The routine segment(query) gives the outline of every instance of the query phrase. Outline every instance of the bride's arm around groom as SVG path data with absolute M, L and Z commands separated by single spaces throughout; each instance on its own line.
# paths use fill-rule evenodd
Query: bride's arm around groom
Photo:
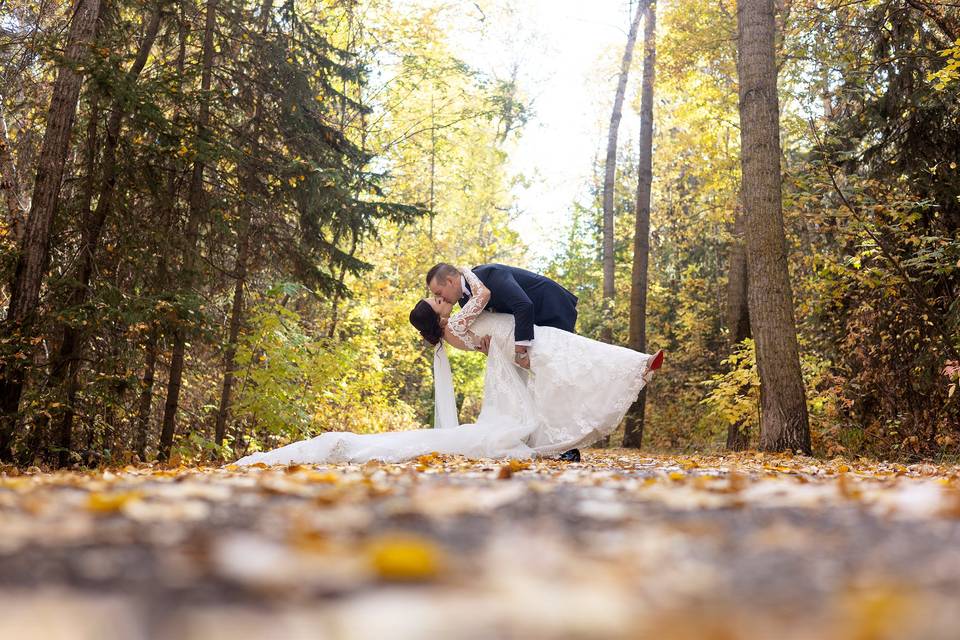
M 448 339 L 453 338 L 458 339 L 464 346 L 450 342 L 456 347 L 471 350 L 480 350 L 486 352 L 485 340 L 470 331 L 470 327 L 487 305 L 491 295 L 490 291 L 469 268 L 456 267 L 470 288 L 472 294 L 469 300 L 458 312 L 451 315 L 446 326 L 449 330 Z

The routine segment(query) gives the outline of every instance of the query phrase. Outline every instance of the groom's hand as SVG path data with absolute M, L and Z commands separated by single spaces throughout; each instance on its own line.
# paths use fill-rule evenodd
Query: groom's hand
M 515 346 L 515 364 L 520 367 L 526 369 L 530 369 L 530 363 L 528 350 L 526 346 Z

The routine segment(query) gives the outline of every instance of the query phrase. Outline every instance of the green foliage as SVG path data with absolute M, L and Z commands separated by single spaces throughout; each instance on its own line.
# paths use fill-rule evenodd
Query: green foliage
M 703 384 L 710 390 L 707 396 L 701 401 L 724 427 L 737 426 L 749 433 L 757 433 L 759 426 L 759 390 L 760 384 L 755 355 L 755 346 L 752 339 L 747 338 L 736 346 L 729 356 L 721 361 L 728 371 L 714 375 Z
M 250 310 L 248 326 L 237 353 L 238 391 L 234 413 L 236 418 L 284 439 L 297 440 L 333 430 L 363 432 L 410 428 L 415 425 L 412 409 L 397 398 L 397 390 L 391 383 L 373 331 L 369 326 L 359 325 L 348 341 L 318 337 L 304 327 L 300 315 L 283 305 L 278 292 L 266 297 Z
M 760 406 L 760 384 L 754 340 L 747 338 L 736 345 L 729 355 L 720 362 L 726 370 L 716 374 L 702 384 L 709 390 L 701 402 L 708 410 L 705 420 L 715 420 L 719 430 L 712 435 L 715 440 L 726 436 L 727 430 L 732 426 L 747 434 L 755 447 L 759 436 Z M 830 456 L 847 451 L 852 443 L 850 435 L 842 427 L 843 410 L 850 404 L 842 395 L 842 388 L 831 371 L 831 363 L 810 350 L 805 350 L 801 358 L 801 368 L 807 393 L 807 402 L 811 428 L 811 435 L 816 453 Z

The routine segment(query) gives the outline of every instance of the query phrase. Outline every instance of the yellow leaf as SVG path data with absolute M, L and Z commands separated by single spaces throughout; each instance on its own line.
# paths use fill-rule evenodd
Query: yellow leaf
M 118 492 L 116 493 L 92 493 L 88 496 L 87 507 L 91 511 L 99 513 L 113 513 L 118 511 L 123 508 L 126 504 L 139 500 L 142 495 L 138 492 Z
M 434 579 L 440 571 L 443 563 L 442 554 L 433 542 L 421 538 L 409 536 L 393 536 L 374 541 L 369 550 L 371 563 L 375 571 L 382 579 L 390 581 L 424 581 Z
M 319 472 L 310 472 L 306 474 L 307 480 L 318 483 L 335 484 L 339 482 L 340 478 L 337 474 L 330 472 L 321 473 Z
M 515 459 L 511 459 L 508 463 L 502 466 L 498 474 L 498 479 L 508 479 L 515 473 L 519 471 L 525 470 L 530 468 L 530 463 L 528 462 Z

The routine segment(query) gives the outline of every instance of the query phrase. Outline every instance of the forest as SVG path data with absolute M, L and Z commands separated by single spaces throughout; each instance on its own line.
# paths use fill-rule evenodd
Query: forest
M 0 0 L 0 638 L 89 640 L 384 639 L 954 640 L 960 623 L 960 102 L 960 3 L 947 0 Z
M 563 213 L 565 233 L 551 256 L 534 261 L 514 222 L 525 214 L 515 194 L 530 179 L 509 162 L 538 113 L 519 58 L 495 78 L 460 59 L 455 34 L 465 20 L 479 31 L 501 28 L 512 14 L 509 0 L 417 4 L 387 0 L 6 0 L 0 4 L 0 276 L 4 317 L 0 330 L 0 462 L 26 467 L 98 467 L 143 462 L 223 461 L 329 431 L 380 432 L 429 426 L 434 403 L 429 353 L 406 319 L 412 305 L 427 294 L 422 276 L 434 262 L 511 264 L 546 273 L 579 296 L 578 333 L 637 349 L 664 348 L 668 365 L 605 444 L 677 453 L 754 449 L 903 460 L 955 460 L 960 450 L 960 8 L 938 0 L 776 0 L 773 21 L 740 21 L 733 1 L 624 2 L 623 42 L 591 79 L 606 94 L 592 177 Z M 461 422 L 477 416 L 483 382 L 482 354 L 452 354 Z M 639 138 L 617 135 L 623 111 L 639 120 Z M 763 16 L 765 1 L 749 0 L 740 11 Z

